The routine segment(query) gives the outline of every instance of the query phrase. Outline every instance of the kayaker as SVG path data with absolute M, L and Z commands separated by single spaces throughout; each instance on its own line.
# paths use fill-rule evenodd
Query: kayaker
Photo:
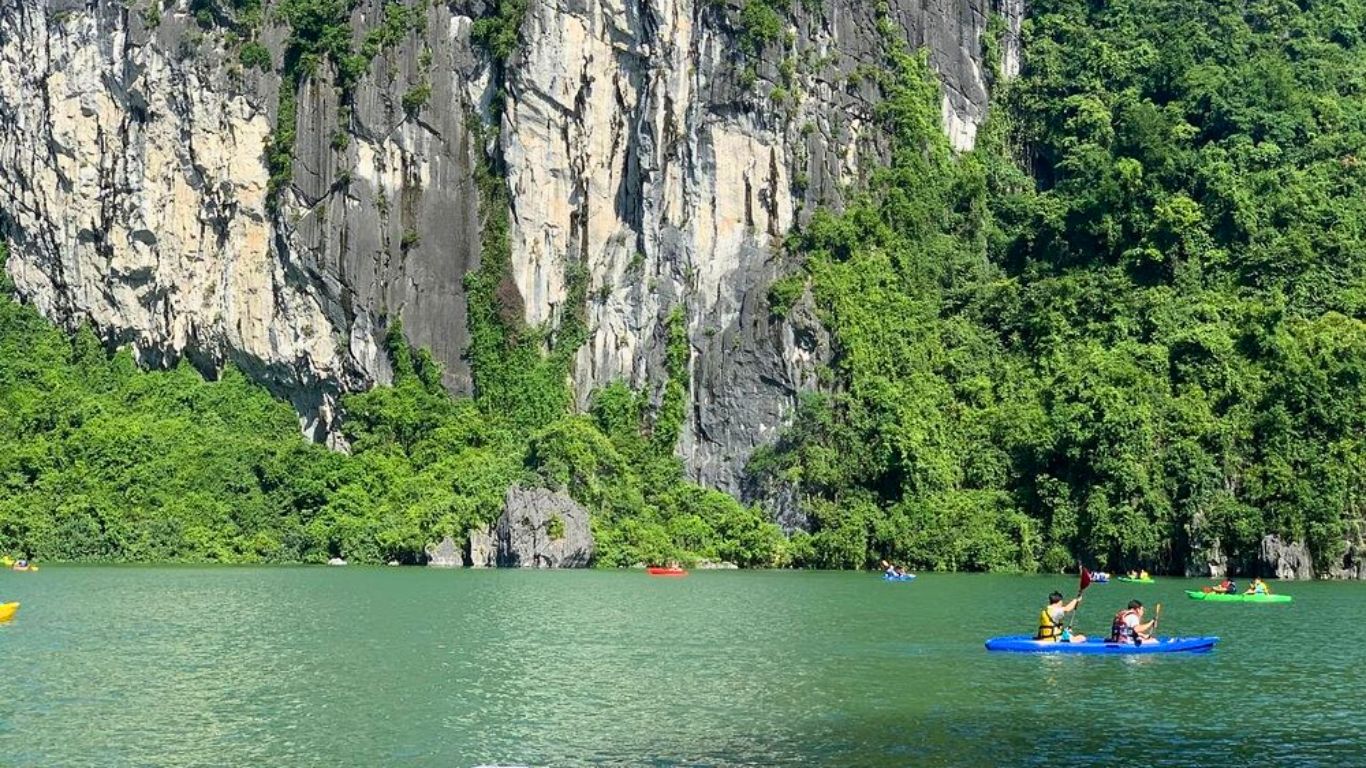
M 1144 568 L 1139 571 L 1139 579 L 1145 581 L 1151 578 L 1149 574 Z
M 1253 595 L 1266 595 L 1270 594 L 1269 587 L 1259 578 L 1254 578 L 1249 588 L 1244 594 Z
M 1049 595 L 1047 606 L 1041 610 L 1035 639 L 1041 641 L 1084 642 L 1086 638 L 1082 635 L 1071 633 L 1064 625 L 1065 615 L 1074 611 L 1083 598 L 1079 595 L 1071 601 L 1064 604 L 1062 593 L 1055 591 Z
M 1210 589 L 1211 592 L 1223 594 L 1236 594 L 1236 585 L 1234 581 L 1227 577 L 1224 577 L 1220 583 Z
M 1133 570 L 1126 571 L 1126 578 L 1132 579 L 1136 579 L 1140 578 L 1137 572 Z
M 897 569 L 898 568 L 884 559 L 880 563 L 886 577 L 893 578 L 897 577 Z
M 1109 642 L 1115 643 L 1138 644 L 1150 639 L 1150 634 L 1154 621 L 1143 622 L 1144 609 L 1143 604 L 1137 600 L 1131 600 L 1126 608 L 1116 614 L 1113 622 Z

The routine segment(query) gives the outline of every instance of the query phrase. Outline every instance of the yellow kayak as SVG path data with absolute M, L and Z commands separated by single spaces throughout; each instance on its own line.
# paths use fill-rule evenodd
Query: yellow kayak
M 35 572 L 39 570 L 39 567 L 35 565 L 30 565 L 26 567 L 22 567 L 12 566 L 10 569 L 17 572 Z
M 13 618 L 20 606 L 20 602 L 11 602 L 9 603 L 0 603 L 0 622 L 8 621 Z

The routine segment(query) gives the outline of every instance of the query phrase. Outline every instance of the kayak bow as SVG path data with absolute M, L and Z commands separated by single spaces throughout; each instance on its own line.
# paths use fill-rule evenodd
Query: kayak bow
M 1161 637 L 1138 644 L 1111 643 L 1102 638 L 1092 638 L 1082 642 L 1039 641 L 1027 635 L 990 638 L 985 644 L 986 650 L 996 652 L 1025 653 L 1057 653 L 1119 655 L 1170 653 L 1204 653 L 1212 650 L 1220 638 L 1212 636 L 1194 637 Z
M 0 622 L 8 621 L 13 618 L 20 606 L 20 602 L 11 602 L 9 603 L 0 603 Z

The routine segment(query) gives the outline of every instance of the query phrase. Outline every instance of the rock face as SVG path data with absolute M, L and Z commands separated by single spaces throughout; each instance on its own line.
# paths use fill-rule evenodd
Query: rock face
M 594 547 L 588 512 L 564 494 L 540 488 L 528 489 L 513 486 L 507 493 L 503 512 L 494 528 L 497 567 L 569 568 L 587 567 L 592 559 Z
M 462 552 L 452 538 L 448 536 L 442 539 L 442 541 L 434 545 L 429 545 L 426 551 L 427 557 L 427 565 L 431 567 L 452 568 L 464 566 L 465 562 Z
M 1314 579 L 1313 561 L 1307 546 L 1302 542 L 1284 542 L 1275 534 L 1264 536 L 1260 545 L 1260 558 L 1262 567 L 1274 574 L 1276 578 L 1285 580 L 1306 579 Z
M 1327 575 L 1331 578 L 1338 579 L 1355 579 L 1359 580 L 1366 579 L 1366 545 L 1353 541 L 1347 541 L 1342 563 L 1331 569 Z
M 470 531 L 466 550 L 468 565 L 475 568 L 488 568 L 497 566 L 497 545 L 491 530 L 475 529 Z
M 382 47 L 344 98 L 326 61 L 297 88 L 292 179 L 269 206 L 268 148 L 278 117 L 287 29 L 270 22 L 258 33 L 274 72 L 243 67 L 241 43 L 196 25 L 186 0 L 165 4 L 155 25 L 143 0 L 8 0 L 0 8 L 0 225 L 12 246 L 7 268 L 23 297 L 59 323 L 90 323 L 110 342 L 130 344 L 147 365 L 188 357 L 207 371 L 232 362 L 295 403 L 308 434 L 320 439 L 335 435 L 337 395 L 391 380 L 380 339 L 398 317 L 409 339 L 445 364 L 449 389 L 468 392 L 465 274 L 479 266 L 482 232 L 475 169 L 481 153 L 504 160 L 511 207 L 511 272 L 529 323 L 555 325 L 566 314 L 571 273 L 586 279 L 590 338 L 577 354 L 572 378 L 580 405 L 594 388 L 619 378 L 657 393 L 664 383 L 665 318 L 682 306 L 690 341 L 688 418 L 678 449 L 694 479 L 738 494 L 742 467 L 754 448 L 776 436 L 829 347 L 812 311 L 771 317 L 765 296 L 770 282 L 793 268 L 774 256 L 783 235 L 819 205 L 840 206 L 844 190 L 876 166 L 886 147 L 872 124 L 876 90 L 859 68 L 880 63 L 883 23 L 913 48 L 925 48 L 942 82 L 944 127 L 958 148 L 970 147 L 985 113 L 991 71 L 1016 72 L 1022 0 L 835 0 L 792 4 L 779 36 L 742 53 L 744 0 L 528 0 L 518 49 L 502 69 L 471 43 L 472 20 L 494 11 L 488 0 L 422 3 L 422 23 Z M 994 68 L 981 61 L 982 39 L 991 12 L 1002 15 L 1004 61 Z M 358 42 L 384 18 L 386 0 L 359 0 L 350 20 Z M 494 120 L 494 94 L 505 94 L 499 123 L 481 143 L 470 125 Z M 431 88 L 425 105 L 407 100 L 422 88 Z

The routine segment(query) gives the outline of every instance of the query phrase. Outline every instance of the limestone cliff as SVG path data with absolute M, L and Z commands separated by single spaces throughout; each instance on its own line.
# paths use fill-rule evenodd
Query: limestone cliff
M 449 388 L 468 392 L 465 274 L 479 267 L 482 235 L 477 167 L 484 156 L 502 160 L 511 210 L 511 271 L 528 323 L 555 325 L 565 316 L 570 272 L 587 281 L 588 341 L 577 351 L 572 384 L 581 405 L 593 389 L 617 378 L 656 392 L 664 381 L 665 319 L 683 306 L 690 345 L 688 414 L 679 449 L 695 479 L 733 492 L 750 451 L 776 434 L 825 349 L 823 333 L 809 308 L 775 320 L 766 308 L 766 287 L 786 269 L 776 249 L 785 233 L 818 205 L 832 205 L 879 160 L 882 142 L 870 123 L 877 90 L 863 75 L 890 35 L 927 50 L 943 84 L 943 124 L 956 147 L 969 147 L 985 114 L 991 70 L 980 54 L 991 13 L 1003 20 L 1001 74 L 1016 71 L 1021 0 L 804 0 L 777 4 L 776 30 L 755 29 L 750 0 L 528 0 L 509 59 L 500 63 L 471 39 L 475 21 L 499 11 L 489 2 L 405 2 L 409 22 L 378 35 L 397 2 L 352 2 L 349 27 L 364 69 L 352 80 L 324 56 L 310 74 L 291 80 L 290 30 L 271 1 L 250 33 L 219 20 L 206 0 L 7 0 L 0 10 L 0 225 L 12 246 L 8 267 L 23 297 L 63 324 L 91 323 L 108 341 L 131 344 L 149 365 L 187 357 L 209 370 L 231 360 L 294 402 L 313 437 L 332 435 L 338 394 L 390 379 L 380 341 L 390 320 L 401 317 L 409 339 L 446 363 Z M 270 161 L 285 133 L 293 133 L 285 183 L 272 183 Z

